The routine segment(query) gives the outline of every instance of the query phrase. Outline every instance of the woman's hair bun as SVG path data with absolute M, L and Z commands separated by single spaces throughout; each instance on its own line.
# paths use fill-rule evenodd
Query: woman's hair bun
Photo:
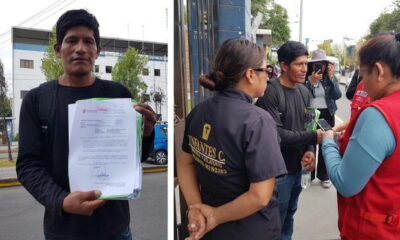
M 219 91 L 223 90 L 227 87 L 224 81 L 225 76 L 224 75 L 222 72 L 219 71 L 215 72 L 211 72 L 207 75 L 200 75 L 199 78 L 199 84 L 206 88 L 213 91 L 214 90 Z
M 204 87 L 208 89 L 213 91 L 214 89 L 215 91 L 215 87 L 216 83 L 211 79 L 210 79 L 209 75 L 200 74 L 202 75 L 199 76 L 199 84 Z

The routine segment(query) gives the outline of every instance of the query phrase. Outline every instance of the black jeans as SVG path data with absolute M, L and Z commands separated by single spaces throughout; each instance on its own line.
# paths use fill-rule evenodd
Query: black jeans
M 318 155 L 317 172 L 317 178 L 321 180 L 322 181 L 329 180 L 329 179 L 326 168 L 324 159 L 322 153 L 322 146 L 320 143 L 318 146 Z M 330 114 L 328 109 L 318 109 L 320 112 L 320 120 L 321 118 L 325 119 L 333 128 L 335 125 L 335 117 Z M 315 177 L 315 169 L 311 174 L 311 179 L 313 180 Z M 316 150 L 315 146 L 314 147 Z

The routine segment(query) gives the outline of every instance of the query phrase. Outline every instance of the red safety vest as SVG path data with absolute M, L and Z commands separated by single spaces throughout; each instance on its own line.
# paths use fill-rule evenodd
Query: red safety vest
M 400 144 L 396 144 L 393 154 L 383 161 L 361 192 L 351 197 L 345 198 L 338 193 L 339 228 L 341 236 L 343 240 L 400 240 L 400 226 L 399 222 L 400 214 Z M 365 105 L 351 119 L 340 147 L 340 152 L 342 156 L 345 151 L 357 119 L 360 114 L 366 107 L 373 106 L 379 110 L 385 118 L 394 133 L 396 143 L 400 143 L 400 89 L 385 97 L 370 104 Z
M 368 103 L 369 103 L 370 99 L 367 93 L 364 89 L 363 87 L 364 85 L 364 81 L 361 81 L 357 86 L 355 93 L 352 100 L 351 107 L 351 116 L 354 116 L 361 108 L 363 106 Z

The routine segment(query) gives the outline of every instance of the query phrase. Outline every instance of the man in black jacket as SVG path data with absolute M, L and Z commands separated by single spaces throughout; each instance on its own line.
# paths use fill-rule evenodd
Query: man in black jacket
M 44 84 L 28 92 L 23 101 L 20 116 L 20 128 L 19 152 L 16 169 L 19 180 L 32 195 L 37 200 L 45 207 L 44 226 L 45 239 L 57 240 L 66 239 L 131 239 L 131 233 L 129 227 L 130 218 L 128 201 L 111 201 L 97 200 L 101 193 L 97 191 L 81 192 L 70 192 L 68 176 L 68 104 L 74 103 L 78 100 L 97 97 L 116 98 L 132 98 L 128 89 L 117 83 L 96 78 L 91 73 L 94 63 L 100 52 L 99 24 L 93 15 L 84 10 L 72 10 L 66 12 L 58 19 L 56 27 L 57 42 L 54 46 L 56 54 L 63 61 L 64 74 L 58 79 Z M 143 156 L 142 160 L 146 158 L 153 142 L 154 136 L 153 127 L 156 121 L 155 112 L 146 104 L 137 104 L 134 109 L 141 113 L 144 121 L 143 142 Z M 43 110 L 48 108 L 49 101 L 55 106 L 46 116 L 47 120 L 43 121 Z M 44 103 L 44 96 L 51 96 L 50 100 Z
M 258 99 L 256 105 L 268 111 L 272 116 L 276 122 L 281 140 L 281 151 L 284 158 L 288 174 L 277 178 L 276 180 L 278 192 L 278 198 L 280 206 L 280 213 L 282 224 L 282 240 L 291 239 L 293 232 L 293 216 L 297 209 L 297 204 L 300 193 L 302 189 L 300 184 L 301 176 L 301 161 L 309 162 L 307 170 L 310 171 L 314 169 L 315 165 L 315 157 L 313 145 L 322 141 L 322 131 L 306 131 L 304 126 L 305 122 L 305 110 L 309 103 L 311 95 L 307 91 L 299 88 L 305 88 L 302 84 L 305 80 L 307 69 L 307 60 L 308 52 L 304 45 L 298 42 L 288 41 L 279 48 L 278 53 L 278 58 L 282 72 L 275 84 L 269 84 L 263 97 Z M 278 88 L 282 88 L 285 102 L 285 110 L 280 109 L 282 97 Z M 306 97 L 303 96 L 305 91 Z

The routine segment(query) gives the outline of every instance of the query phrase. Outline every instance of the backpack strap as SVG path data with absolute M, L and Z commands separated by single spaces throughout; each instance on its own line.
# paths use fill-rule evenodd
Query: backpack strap
M 278 101 L 279 103 L 278 110 L 281 114 L 281 118 L 282 120 L 282 116 L 286 113 L 286 106 L 285 93 L 281 84 L 278 78 L 277 77 L 273 77 L 272 79 L 268 81 L 268 84 L 270 84 L 270 86 L 273 86 L 277 92 L 278 96 Z
M 285 92 L 282 85 L 277 77 L 273 77 L 268 83 L 276 89 L 278 95 L 278 99 L 279 103 L 278 110 L 281 114 L 280 116 L 281 120 L 285 118 L 286 110 L 286 102 L 285 98 L 286 98 Z M 310 97 L 310 93 L 306 86 L 302 84 L 297 84 L 296 87 L 297 91 L 299 91 L 303 100 L 305 107 L 309 106 Z
M 309 107 L 311 94 L 308 88 L 303 84 L 297 84 L 297 89 L 299 90 L 303 100 L 303 102 L 306 108 Z
M 38 114 L 40 121 L 41 126 L 41 130 L 45 139 L 46 143 L 49 143 L 50 137 L 49 130 L 54 122 L 55 110 L 57 98 L 57 90 L 58 90 L 57 86 L 58 80 L 54 80 L 41 84 L 38 88 L 38 95 L 37 108 Z

